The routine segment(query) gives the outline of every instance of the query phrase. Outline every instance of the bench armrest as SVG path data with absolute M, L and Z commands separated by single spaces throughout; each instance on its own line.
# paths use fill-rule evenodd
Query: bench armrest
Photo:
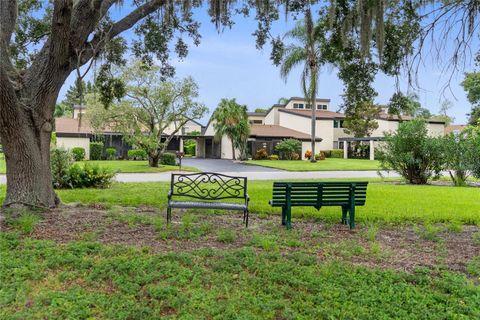
M 172 191 L 171 190 L 169 191 L 167 196 L 169 200 L 171 199 L 172 195 Z
M 246 193 L 245 198 L 246 203 L 248 203 L 250 200 L 250 198 L 248 194 L 247 195 Z

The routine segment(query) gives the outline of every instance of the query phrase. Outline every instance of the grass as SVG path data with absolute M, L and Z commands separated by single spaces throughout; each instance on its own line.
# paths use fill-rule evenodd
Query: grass
M 119 160 L 90 160 L 88 161 L 81 161 L 81 163 L 87 163 L 93 165 L 97 165 L 102 167 L 106 167 L 114 171 L 117 171 L 123 173 L 151 173 L 171 171 L 175 171 L 179 170 L 179 166 L 173 166 L 161 165 L 157 168 L 149 167 L 148 165 L 148 161 Z M 0 174 L 6 174 L 6 166 L 3 153 L 0 158 Z M 187 171 L 197 171 L 199 170 L 193 167 L 188 167 L 182 166 L 182 170 Z
M 473 201 L 479 197 L 479 189 L 474 187 L 424 186 L 402 185 L 371 178 L 368 188 L 366 206 L 357 208 L 357 221 L 361 223 L 377 222 L 390 223 L 437 223 L 442 222 L 480 225 L 480 201 Z M 110 189 L 89 189 L 59 190 L 58 193 L 63 202 L 101 203 L 111 206 L 115 205 L 132 206 L 147 205 L 165 209 L 166 205 L 169 183 L 115 183 Z M 249 181 L 248 191 L 251 198 L 250 208 L 253 215 L 268 215 L 273 214 L 280 215 L 281 209 L 270 207 L 268 203 L 272 195 L 272 181 Z M 338 222 L 341 215 L 340 207 L 325 207 L 318 211 L 313 208 L 298 207 L 292 209 L 293 218 L 305 217 L 322 219 L 323 221 Z M 0 202 L 5 192 L 5 186 L 0 186 Z
M 14 232 L 0 233 L 0 318 L 5 319 L 265 319 L 423 319 L 427 314 L 429 319 L 478 319 L 480 315 L 480 287 L 463 274 L 446 271 L 440 273 L 424 269 L 409 273 L 371 267 L 356 266 L 336 259 L 318 260 L 315 255 L 302 252 L 281 252 L 277 250 L 276 238 L 270 236 L 256 237 L 252 244 L 239 249 L 221 250 L 207 248 L 189 252 L 154 253 L 151 249 L 104 245 L 93 241 L 75 241 L 62 245 L 50 241 L 24 238 Z M 346 241 L 341 248 L 331 248 L 336 251 L 340 249 L 349 255 L 363 255 L 364 251 L 357 244 Z M 468 266 L 474 273 L 477 269 L 479 260 L 473 260 Z
M 327 159 L 313 163 L 306 160 L 266 160 L 250 160 L 243 162 L 246 164 L 256 165 L 290 171 L 355 171 L 378 170 L 380 169 L 379 161 L 375 160 L 351 159 L 327 158 Z

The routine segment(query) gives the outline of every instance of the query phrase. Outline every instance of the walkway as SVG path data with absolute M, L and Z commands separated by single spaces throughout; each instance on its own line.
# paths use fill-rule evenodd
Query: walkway
M 376 171 L 325 171 L 303 172 L 291 172 L 287 171 L 265 172 L 257 171 L 259 172 L 236 172 L 226 171 L 221 173 L 223 174 L 237 176 L 244 176 L 251 180 L 274 180 L 297 179 L 322 179 L 337 178 L 341 179 L 356 178 L 378 178 L 379 176 Z M 170 172 L 166 172 L 162 173 L 131 173 L 117 174 L 116 180 L 122 182 L 147 182 L 170 181 Z M 398 177 L 398 174 L 391 172 L 390 173 L 382 172 L 383 177 Z
M 281 172 L 282 170 L 253 165 L 247 165 L 240 162 L 230 160 L 222 159 L 213 159 L 189 158 L 185 158 L 181 161 L 183 166 L 189 166 L 197 168 L 201 171 L 206 172 L 237 172 L 235 173 L 244 172 Z

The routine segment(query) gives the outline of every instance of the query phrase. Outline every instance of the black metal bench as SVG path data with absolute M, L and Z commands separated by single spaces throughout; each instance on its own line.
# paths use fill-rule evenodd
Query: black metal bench
M 244 215 L 243 220 L 247 228 L 248 226 L 249 213 L 248 208 L 249 197 L 247 193 L 247 177 L 237 177 L 208 172 L 203 173 L 183 174 L 171 174 L 171 186 L 168 195 L 167 222 L 171 221 L 171 210 L 175 208 L 194 209 L 215 209 L 243 211 Z M 220 200 L 237 199 L 244 200 L 240 203 L 230 202 L 223 202 Z M 198 200 L 191 200 L 187 198 L 192 198 Z M 172 200 L 174 199 L 181 198 L 177 200 Z
M 282 225 L 286 225 L 289 230 L 291 227 L 291 208 L 295 206 L 308 206 L 315 207 L 318 211 L 323 206 L 340 206 L 342 209 L 342 224 L 348 224 L 352 230 L 355 226 L 355 206 L 364 206 L 366 199 L 366 194 L 368 182 L 274 182 L 273 187 L 273 197 L 269 204 L 274 207 L 282 207 Z M 347 212 L 349 214 L 347 220 Z

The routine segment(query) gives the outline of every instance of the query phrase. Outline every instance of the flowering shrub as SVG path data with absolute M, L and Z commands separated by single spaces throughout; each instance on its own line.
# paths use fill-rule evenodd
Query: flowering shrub
M 306 150 L 305 154 L 304 155 L 306 159 L 311 159 L 312 155 L 312 151 L 310 150 Z

